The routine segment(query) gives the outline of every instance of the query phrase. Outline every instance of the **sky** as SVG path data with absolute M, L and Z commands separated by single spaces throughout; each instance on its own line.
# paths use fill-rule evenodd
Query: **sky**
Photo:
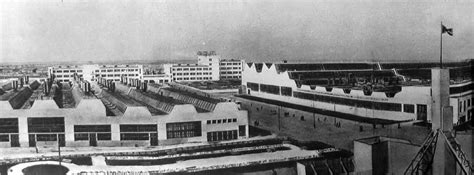
M 474 57 L 474 1 L 434 0 L 427 1 L 413 0 L 397 1 L 379 0 L 254 0 L 72 0 L 6 0 L 0 2 L 0 64 L 10 62 L 85 61 L 117 61 L 194 59 L 198 50 L 213 50 L 224 58 L 244 59 L 249 62 L 266 62 L 286 60 L 331 61 L 335 62 L 392 61 L 438 61 L 440 53 L 441 22 L 454 30 L 454 36 L 443 35 L 443 59 L 447 61 L 458 61 Z

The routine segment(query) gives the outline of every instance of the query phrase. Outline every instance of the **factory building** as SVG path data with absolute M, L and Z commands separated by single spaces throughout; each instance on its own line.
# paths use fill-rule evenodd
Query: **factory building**
M 123 76 L 142 79 L 143 77 L 143 65 L 76 65 L 72 66 L 54 66 L 48 68 L 48 77 L 53 78 L 60 82 L 68 82 L 72 80 L 75 73 L 85 80 L 90 81 L 95 81 L 99 77 L 101 77 L 110 80 L 116 81 L 120 81 L 120 77 Z
M 230 102 L 225 102 L 195 93 L 188 92 L 186 88 L 140 82 L 138 78 L 122 77 L 117 81 L 100 76 L 95 78 L 96 82 L 84 80 L 77 74 L 66 83 L 49 79 L 44 82 L 33 81 L 27 86 L 9 90 L 0 96 L 0 147 L 22 147 L 53 146 L 58 144 L 62 146 L 148 146 L 176 144 L 190 142 L 215 142 L 248 138 L 248 133 L 247 111 L 240 110 L 237 104 Z
M 250 63 L 244 65 L 242 82 L 244 95 L 241 97 L 261 101 L 284 103 L 288 106 L 296 106 L 300 108 L 313 108 L 327 112 L 331 112 L 346 119 L 361 121 L 387 121 L 396 122 L 416 120 L 430 122 L 432 118 L 431 109 L 433 105 L 433 100 L 431 96 L 431 68 L 436 67 L 438 63 Z M 473 85 L 471 77 L 472 60 L 449 63 L 445 64 L 450 70 L 450 104 L 455 109 L 453 123 L 460 124 L 472 120 L 472 101 Z

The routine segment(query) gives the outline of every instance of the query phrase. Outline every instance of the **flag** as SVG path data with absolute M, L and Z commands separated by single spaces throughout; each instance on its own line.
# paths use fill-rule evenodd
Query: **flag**
M 443 33 L 447 33 L 451 36 L 453 36 L 453 30 L 454 29 L 450 28 L 445 27 L 447 26 L 441 25 L 442 31 L 441 31 L 443 35 Z

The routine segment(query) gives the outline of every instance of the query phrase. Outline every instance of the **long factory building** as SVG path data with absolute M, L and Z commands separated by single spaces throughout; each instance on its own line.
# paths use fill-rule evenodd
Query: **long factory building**
M 240 97 L 284 106 L 310 110 L 315 109 L 324 113 L 332 113 L 345 119 L 366 122 L 379 122 L 388 123 L 419 120 L 430 123 L 432 116 L 431 112 L 433 103 L 431 95 L 431 69 L 437 67 L 440 63 L 293 63 L 284 62 L 280 63 L 249 63 L 244 65 L 242 84 L 242 92 L 245 94 Z M 472 65 L 474 61 L 472 59 L 467 61 L 445 63 L 445 67 L 449 68 L 450 76 L 450 104 L 453 108 L 454 124 L 458 125 L 472 120 L 473 93 L 474 85 L 472 81 Z
M 170 85 L 148 84 L 132 78 L 122 77 L 118 82 L 97 76 L 95 82 L 80 79 L 79 75 L 74 73 L 74 79 L 67 83 L 49 79 L 42 82 L 35 81 L 21 86 L 17 85 L 0 95 L 0 147 L 22 147 L 53 146 L 58 144 L 62 146 L 148 146 L 176 144 L 190 142 L 215 142 L 248 138 L 248 122 L 247 111 L 239 109 L 239 106 L 235 103 L 212 98 L 201 92 L 195 92 L 191 89 L 171 83 Z

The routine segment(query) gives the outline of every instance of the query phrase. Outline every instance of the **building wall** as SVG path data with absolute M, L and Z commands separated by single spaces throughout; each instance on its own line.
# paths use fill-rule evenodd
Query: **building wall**
M 173 79 L 173 81 L 179 82 L 184 81 L 215 81 L 219 80 L 219 77 L 215 75 L 218 74 L 219 70 L 207 65 L 193 65 L 185 64 L 183 65 L 179 64 L 177 65 L 173 65 L 171 68 L 171 75 Z
M 289 102 L 327 110 L 334 110 L 340 112 L 357 115 L 363 117 L 380 118 L 394 120 L 418 120 L 418 105 L 426 105 L 426 121 L 432 121 L 432 109 L 431 86 L 403 86 L 401 92 L 399 92 L 392 98 L 387 97 L 384 93 L 378 92 L 374 92 L 369 96 L 364 95 L 363 90 L 352 90 L 347 94 L 340 88 L 333 88 L 331 92 L 327 92 L 325 88 L 317 86 L 313 89 L 307 85 L 303 85 L 298 88 L 294 80 L 290 79 L 287 72 L 277 72 L 274 65 L 267 67 L 264 63 L 261 72 L 257 72 L 254 65 L 249 66 L 245 63 L 242 78 L 242 85 L 246 87 L 246 94 L 250 93 L 249 95 Z M 304 92 L 313 94 L 324 95 L 343 98 L 363 100 L 367 101 L 402 104 L 402 110 L 398 112 L 394 111 L 372 110 L 372 108 L 367 108 L 355 106 L 349 106 L 330 103 L 321 102 L 315 99 L 316 101 L 297 98 L 290 96 L 279 95 L 258 91 L 251 90 L 247 85 L 248 82 L 261 84 L 290 87 L 293 92 Z M 465 121 L 472 119 L 472 106 L 474 102 L 472 99 L 472 90 L 459 95 L 455 94 L 450 94 L 450 104 L 454 109 L 454 119 L 453 123 L 457 123 L 459 118 L 465 116 Z M 414 113 L 404 112 L 404 104 L 414 105 Z M 462 109 L 458 106 L 462 103 Z
M 63 117 L 65 126 L 64 128 L 65 132 L 60 134 L 64 134 L 65 138 L 66 146 L 89 146 L 89 141 L 75 141 L 74 125 L 110 125 L 111 129 L 111 140 L 103 141 L 97 141 L 97 146 L 147 146 L 151 145 L 150 140 L 134 140 L 128 141 L 120 140 L 120 125 L 125 124 L 145 124 L 157 126 L 158 144 L 167 144 L 187 142 L 207 142 L 207 132 L 217 131 L 238 130 L 240 125 L 244 125 L 246 129 L 245 136 L 239 136 L 238 139 L 248 138 L 248 123 L 247 112 L 237 108 L 237 104 L 230 102 L 218 103 L 214 111 L 210 112 L 198 113 L 193 105 L 176 105 L 170 113 L 166 115 L 152 116 L 145 106 L 128 106 L 122 116 L 106 116 L 106 109 L 100 99 L 81 99 L 75 108 L 59 108 L 53 100 L 36 100 L 31 109 L 21 109 L 15 110 L 11 108 L 3 107 L 0 113 L 1 118 L 18 118 L 19 140 L 21 147 L 29 147 L 29 141 L 28 118 L 38 118 Z M 166 123 L 193 121 L 200 122 L 202 130 L 201 136 L 178 139 L 167 139 Z M 221 124 L 207 124 L 207 120 L 223 119 L 226 118 L 235 118 L 236 122 Z M 37 142 L 37 145 L 54 145 L 58 141 L 45 141 L 43 142 Z M 8 142 L 0 142 L 0 146 L 9 147 Z
M 135 78 L 142 79 L 143 75 L 143 65 L 82 65 L 80 66 L 57 66 L 48 68 L 48 76 L 50 77 L 54 74 L 56 79 L 61 82 L 65 82 L 69 81 L 73 79 L 73 74 L 76 73 L 85 80 L 91 81 L 95 81 L 96 77 L 102 77 L 109 80 L 120 81 L 120 76 L 126 76 L 131 78 Z
M 372 149 L 371 145 L 362 142 L 354 141 L 354 157 L 355 167 L 355 171 L 357 175 L 372 175 L 372 169 L 373 171 L 372 162 Z
M 273 94 L 251 90 L 247 86 L 247 93 L 250 91 L 250 95 L 265 98 L 278 100 L 328 110 L 332 110 L 357 115 L 363 117 L 378 118 L 403 121 L 404 120 L 415 120 L 416 118 L 417 104 L 423 104 L 427 105 L 427 109 L 428 121 L 430 118 L 430 112 L 431 107 L 430 98 L 430 87 L 412 86 L 402 87 L 402 91 L 398 93 L 392 98 L 387 98 L 385 93 L 373 92 L 371 96 L 365 96 L 362 90 L 353 90 L 348 94 L 344 93 L 343 89 L 339 88 L 333 88 L 332 92 L 327 92 L 324 87 L 317 87 L 314 89 L 307 85 L 302 85 L 299 89 L 296 85 L 294 81 L 290 79 L 287 72 L 278 73 L 273 64 L 269 69 L 264 65 L 261 72 L 257 72 L 253 67 L 251 68 L 246 65 L 243 66 L 246 67 L 243 73 L 242 85 L 247 85 L 247 82 L 279 86 L 291 87 L 292 91 L 305 92 L 315 94 L 326 95 L 344 98 L 364 100 L 368 101 L 392 103 L 407 104 L 412 104 L 415 106 L 414 113 L 378 110 L 374 109 L 355 106 L 349 106 L 323 102 L 303 99 L 287 96 Z
M 245 64 L 243 60 L 221 60 L 219 64 L 220 64 L 220 79 L 225 80 L 241 79 L 242 73 L 243 64 Z

